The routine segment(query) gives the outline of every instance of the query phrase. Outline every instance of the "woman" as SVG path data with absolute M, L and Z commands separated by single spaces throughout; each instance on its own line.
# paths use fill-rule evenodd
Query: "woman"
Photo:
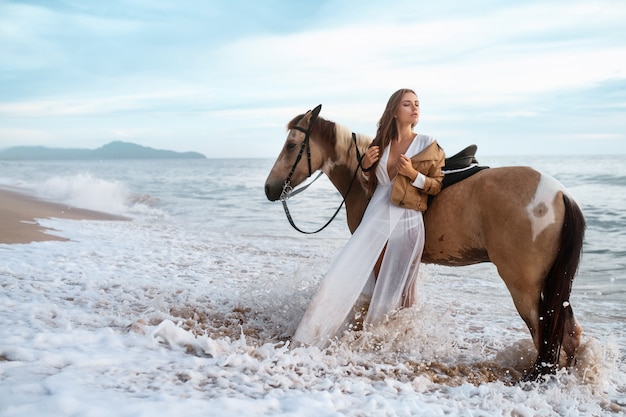
M 409 89 L 400 89 L 392 95 L 379 122 L 376 136 L 362 159 L 362 182 L 372 196 L 359 226 L 331 266 L 306 312 L 294 336 L 294 342 L 324 348 L 352 319 L 351 311 L 362 293 L 372 298 L 363 325 L 375 325 L 381 323 L 388 314 L 401 307 L 410 307 L 415 301 L 415 285 L 424 244 L 424 226 L 422 214 L 427 206 L 428 195 L 436 195 L 441 189 L 443 176 L 441 172 L 445 159 L 445 154 L 434 139 L 429 136 L 414 133 L 413 129 L 419 119 L 419 102 L 415 92 Z

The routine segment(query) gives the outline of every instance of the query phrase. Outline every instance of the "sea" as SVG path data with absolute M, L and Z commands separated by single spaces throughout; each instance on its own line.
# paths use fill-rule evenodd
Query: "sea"
M 0 186 L 42 199 L 125 216 L 125 221 L 35 219 L 39 224 L 70 240 L 0 245 L 0 416 L 316 416 L 617 416 L 626 413 L 626 167 L 623 156 L 478 156 L 482 166 L 528 165 L 556 178 L 579 203 L 588 222 L 583 255 L 570 300 L 584 334 L 575 365 L 539 382 L 517 383 L 522 371 L 532 364 L 535 354 L 530 336 L 494 266 L 488 263 L 464 267 L 422 266 L 419 277 L 420 297 L 415 306 L 399 311 L 375 328 L 349 331 L 325 350 L 292 345 L 289 341 L 329 264 L 349 238 L 344 209 L 320 234 L 300 234 L 290 226 L 280 203 L 267 201 L 263 186 L 274 159 L 43 161 L 0 161 Z M 307 190 L 287 201 L 294 221 L 302 229 L 312 231 L 325 224 L 341 203 L 341 198 L 324 175 Z

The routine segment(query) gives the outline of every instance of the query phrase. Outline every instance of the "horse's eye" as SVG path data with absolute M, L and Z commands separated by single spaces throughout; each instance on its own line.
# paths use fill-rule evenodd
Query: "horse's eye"
M 286 149 L 290 151 L 294 149 L 295 149 L 296 145 L 295 143 L 291 142 L 290 142 L 286 145 Z

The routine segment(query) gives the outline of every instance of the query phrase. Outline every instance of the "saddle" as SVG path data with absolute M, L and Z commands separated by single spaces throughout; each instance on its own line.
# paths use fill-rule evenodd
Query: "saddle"
M 469 177 L 480 171 L 490 167 L 484 166 L 479 166 L 475 156 L 477 149 L 477 145 L 472 144 L 454 155 L 445 159 L 445 164 L 442 170 L 444 177 L 442 184 L 442 188 L 448 187 Z

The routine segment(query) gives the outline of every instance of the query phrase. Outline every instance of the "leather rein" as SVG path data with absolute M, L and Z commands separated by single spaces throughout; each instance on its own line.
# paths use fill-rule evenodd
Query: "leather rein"
M 356 178 L 359 168 L 363 169 L 361 163 L 362 159 L 357 144 L 356 134 L 353 131 L 352 136 L 353 142 L 355 146 L 358 165 L 353 175 L 345 195 L 341 203 L 332 216 L 323 226 L 314 231 L 305 231 L 297 227 L 291 215 L 286 202 L 289 198 L 298 194 L 305 190 L 317 180 L 323 173 L 322 171 L 308 184 L 295 190 L 290 184 L 290 180 L 294 173 L 297 166 L 301 160 L 306 149 L 307 160 L 309 173 L 309 177 L 312 175 L 310 141 L 311 128 L 319 113 L 314 112 L 312 116 L 307 129 L 297 126 L 292 128 L 304 133 L 305 138 L 301 145 L 299 152 L 293 165 L 284 183 L 280 198 L 282 204 L 287 218 L 291 226 L 300 233 L 307 234 L 315 234 L 325 229 L 336 217 L 345 203 L 347 197 Z

